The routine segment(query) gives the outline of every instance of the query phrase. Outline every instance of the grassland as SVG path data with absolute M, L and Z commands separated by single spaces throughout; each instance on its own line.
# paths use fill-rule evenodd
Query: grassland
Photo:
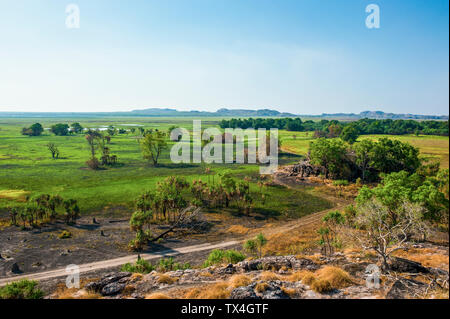
M 422 135 L 417 136 L 413 135 L 363 135 L 357 140 L 361 140 L 366 138 L 376 140 L 385 137 L 401 140 L 400 141 L 409 143 L 419 149 L 422 156 L 427 160 L 434 159 L 439 160 L 442 168 L 449 168 L 449 137 L 442 136 Z M 282 140 L 282 149 L 287 152 L 302 155 L 306 155 L 309 147 L 310 142 L 314 140 L 313 136 L 313 132 L 291 132 L 282 130 L 278 132 Z
M 57 122 L 67 122 L 60 119 L 0 119 L 0 210 L 8 206 L 22 205 L 27 194 L 32 196 L 44 193 L 57 194 L 65 198 L 72 198 L 77 200 L 83 214 L 94 213 L 105 213 L 109 215 L 131 213 L 134 199 L 144 191 L 153 189 L 157 182 L 168 176 L 184 176 L 189 182 L 197 178 L 207 182 L 211 177 L 205 175 L 206 164 L 173 164 L 169 157 L 170 146 L 161 156 L 160 164 L 156 168 L 142 158 L 141 150 L 135 134 L 129 133 L 114 136 L 109 146 L 112 154 L 118 155 L 118 164 L 105 170 L 93 171 L 87 168 L 86 161 L 89 157 L 88 146 L 83 135 L 56 136 L 47 130 L 39 138 L 20 135 L 21 128 L 39 121 L 46 129 Z M 265 203 L 255 203 L 254 211 L 264 217 L 297 217 L 329 207 L 330 203 L 315 195 L 313 189 L 290 190 L 270 185 L 267 189 L 267 199 Z M 118 128 L 140 127 L 166 130 L 171 126 L 176 125 L 191 129 L 193 119 L 156 118 L 148 119 L 138 118 L 73 119 L 68 123 L 79 122 L 86 128 L 101 128 L 112 125 Z M 259 169 L 258 165 L 218 164 L 209 166 L 213 174 L 219 174 L 227 171 L 237 178 L 242 179 L 247 176 L 251 178 L 251 190 L 258 192 L 257 182 Z M 55 143 L 60 151 L 60 159 L 52 159 L 46 145 L 50 142 Z M 280 164 L 295 162 L 299 157 L 283 154 L 280 158 Z M 215 126 L 219 120 L 209 118 L 202 122 L 202 127 Z M 231 210 L 230 214 L 236 214 L 235 210 Z

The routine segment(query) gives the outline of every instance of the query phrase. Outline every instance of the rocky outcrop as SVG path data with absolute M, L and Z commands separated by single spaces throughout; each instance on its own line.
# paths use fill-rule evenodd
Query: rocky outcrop
M 255 282 L 249 285 L 244 287 L 240 287 L 235 289 L 231 292 L 230 299 L 290 299 L 290 297 L 283 291 L 282 286 L 282 281 L 271 281 L 264 283 L 264 289 L 260 290 L 256 289 L 259 284 L 263 284 L 263 282 Z
M 290 172 L 289 176 L 297 176 L 301 178 L 313 176 L 319 176 L 319 175 L 324 173 L 323 169 L 317 166 L 312 165 L 309 161 L 302 161 L 292 166 Z
M 427 273 L 429 272 L 428 268 L 425 267 L 421 264 L 417 262 L 402 258 L 397 257 L 393 257 L 389 263 L 389 270 L 390 270 L 403 273 Z
M 386 295 L 386 299 L 402 299 L 414 297 L 419 297 L 425 293 L 428 285 L 418 281 L 410 279 L 403 278 L 395 281 L 389 290 Z
M 88 283 L 83 289 L 92 291 L 100 293 L 104 296 L 110 296 L 115 295 L 121 292 L 126 286 L 128 279 L 132 274 L 128 272 L 120 272 L 108 274 L 102 277 L 101 280 Z
M 258 259 L 246 261 L 241 262 L 236 265 L 237 270 L 244 272 L 260 270 L 270 270 L 277 271 L 283 268 L 296 270 L 300 270 L 304 269 L 313 271 L 319 268 L 312 260 L 304 258 L 297 258 L 294 256 L 273 256 L 271 257 L 265 257 Z

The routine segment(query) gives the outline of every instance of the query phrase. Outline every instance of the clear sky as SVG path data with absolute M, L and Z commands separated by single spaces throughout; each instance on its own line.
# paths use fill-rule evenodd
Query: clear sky
M 230 0 L 71 0 L 0 0 L 0 111 L 122 111 L 153 107 L 164 107 L 213 111 L 219 108 L 269 108 L 300 114 L 312 114 L 374 110 L 398 113 L 433 114 L 449 114 L 449 5 L 447 0 Z M 376 3 L 380 8 L 380 29 L 368 29 L 365 24 L 367 4 Z M 66 5 L 76 3 L 80 9 L 80 29 L 66 29 Z

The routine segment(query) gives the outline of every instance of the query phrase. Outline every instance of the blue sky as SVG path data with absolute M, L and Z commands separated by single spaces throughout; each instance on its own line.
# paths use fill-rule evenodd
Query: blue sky
M 388 0 L 384 1 L 342 0 L 158 0 L 94 0 L 0 0 L 0 111 L 121 111 L 152 107 L 167 107 L 180 109 L 215 110 L 219 108 L 269 108 L 300 114 L 312 114 L 374 110 L 399 113 L 434 114 L 448 114 L 449 96 L 449 9 L 447 0 Z M 380 5 L 380 29 L 369 29 L 365 27 L 366 6 L 372 3 Z M 71 2 L 80 7 L 80 29 L 67 29 L 65 8 Z

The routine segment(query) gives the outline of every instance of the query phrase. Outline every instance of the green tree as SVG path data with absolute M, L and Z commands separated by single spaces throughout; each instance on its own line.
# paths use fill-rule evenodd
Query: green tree
M 158 131 L 148 131 L 145 135 L 141 142 L 141 147 L 144 159 L 151 160 L 154 166 L 157 166 L 159 158 L 163 150 L 167 148 L 166 135 L 162 131 Z
M 49 142 L 47 145 L 47 147 L 51 154 L 53 159 L 55 159 L 59 158 L 59 153 L 60 155 L 58 147 L 53 143 Z
M 81 123 L 76 122 L 71 124 L 71 128 L 73 133 L 78 134 L 82 133 L 84 128 L 79 124 Z
M 397 172 L 403 170 L 413 173 L 420 167 L 421 163 L 419 156 L 419 150 L 411 145 L 400 141 L 386 138 L 381 138 L 375 145 L 373 152 L 373 167 L 383 173 Z
M 51 132 L 58 136 L 67 136 L 69 133 L 69 126 L 70 125 L 66 124 L 59 123 L 52 126 L 51 127 Z
M 344 127 L 340 135 L 340 137 L 342 140 L 351 144 L 355 143 L 357 139 L 359 136 L 359 130 L 353 125 L 348 125 Z
M 366 186 L 361 188 L 356 199 L 359 206 L 374 198 L 376 199 L 387 208 L 392 220 L 395 222 L 397 219 L 397 209 L 402 202 L 407 201 L 422 205 L 425 209 L 423 216 L 426 220 L 438 222 L 446 219 L 448 215 L 449 204 L 448 193 L 445 193 L 445 187 L 441 187 L 446 183 L 445 171 L 438 177 L 431 177 L 423 178 L 417 174 L 409 174 L 405 171 L 392 173 L 387 175 L 383 175 L 382 180 L 377 187 L 371 189 Z
M 371 140 L 367 139 L 365 139 L 358 143 L 354 146 L 355 156 L 356 154 L 355 162 L 357 166 L 358 166 L 362 173 L 362 182 L 364 183 L 366 179 L 367 172 L 369 169 L 371 165 L 372 160 L 374 156 L 373 152 L 375 144 Z
M 248 253 L 256 255 L 258 252 L 258 247 L 256 242 L 257 241 L 253 239 L 249 239 L 244 243 L 243 248 Z
M 266 245 L 268 240 L 266 238 L 262 233 L 259 233 L 255 238 L 256 245 L 259 253 L 259 258 L 263 257 L 262 256 L 262 247 Z
M 319 138 L 316 142 L 311 142 L 309 156 L 312 164 L 322 166 L 325 170 L 326 178 L 328 178 L 330 174 L 334 177 L 339 177 L 344 169 L 347 150 L 342 140 L 336 139 L 331 139 Z
M 40 123 L 36 123 L 27 128 L 23 128 L 22 131 L 22 135 L 35 136 L 40 136 L 44 130 L 41 124 Z

